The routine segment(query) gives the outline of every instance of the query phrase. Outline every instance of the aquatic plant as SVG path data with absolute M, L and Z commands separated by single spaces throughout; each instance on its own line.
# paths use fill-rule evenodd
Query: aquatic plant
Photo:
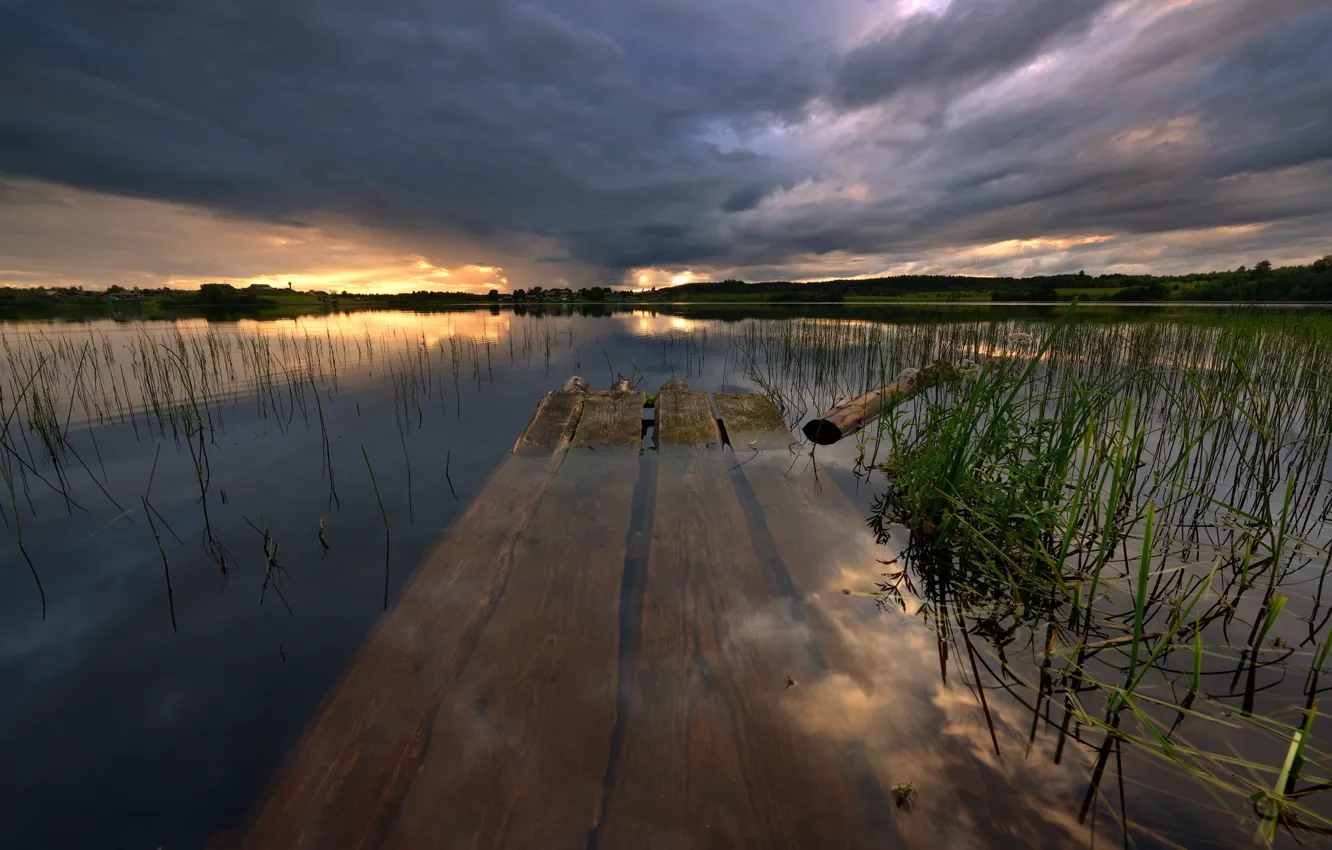
M 1064 325 L 1029 357 L 995 358 L 971 386 L 942 384 L 937 394 L 912 397 L 887 412 L 874 439 L 882 459 L 865 470 L 883 481 L 869 522 L 879 539 L 900 544 L 904 569 L 885 576 L 877 591 L 880 601 L 908 610 L 904 593 L 915 594 L 942 639 L 962 642 L 984 703 L 981 667 L 1004 689 L 1035 706 L 1031 738 L 1037 736 L 1041 706 L 1063 705 L 1054 734 L 1087 746 L 1086 730 L 1101 733 L 1082 817 L 1093 807 L 1110 757 L 1128 745 L 1170 764 L 1209 790 L 1252 802 L 1267 841 L 1278 827 L 1316 831 L 1332 828 L 1332 818 L 1315 797 L 1332 780 L 1332 761 L 1315 746 L 1316 684 L 1328 644 L 1320 592 L 1328 564 L 1328 404 L 1332 383 L 1305 365 L 1323 342 L 1270 336 L 1265 329 L 1242 325 L 1204 346 L 1130 349 L 1131 356 L 1090 369 L 1079 358 L 1097 356 Z M 1306 677 L 1305 706 L 1293 719 L 1258 712 L 1259 672 L 1293 666 Z M 1211 737 L 1208 727 L 1281 741 L 1279 762 L 1259 763 L 1195 745 L 1183 735 Z M 1303 618 L 1292 619 L 1292 597 L 1281 591 L 1299 576 L 1318 582 L 1319 591 Z M 1297 653 L 1284 641 L 1270 649 L 1269 637 L 1302 629 L 1315 653 Z M 1202 688 L 1202 677 L 1233 671 L 1228 692 Z M 1192 680 L 1182 695 L 1174 689 L 1183 655 Z

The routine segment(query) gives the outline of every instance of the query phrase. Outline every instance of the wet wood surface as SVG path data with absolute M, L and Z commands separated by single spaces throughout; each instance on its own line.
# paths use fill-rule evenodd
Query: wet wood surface
M 794 440 L 784 418 L 766 397 L 755 394 L 735 394 L 715 393 L 714 397 L 730 444 L 738 454 L 750 450 L 786 449 Z
M 683 389 L 668 389 L 664 387 L 657 395 L 655 415 L 655 439 L 659 450 L 668 452 L 682 450 L 707 454 L 720 454 L 722 441 L 708 393 Z
M 392 823 L 377 846 L 384 848 L 510 847 L 581 847 L 596 820 L 616 710 L 616 672 L 619 655 L 619 602 L 632 495 L 638 474 L 637 450 L 570 454 L 544 495 L 528 530 L 513 549 L 513 572 L 487 626 L 473 645 L 454 652 L 468 652 L 439 707 L 425 720 L 430 730 L 430 751 L 421 758 Z
M 573 440 L 574 448 L 617 446 L 621 447 L 640 446 L 642 441 L 642 423 L 646 394 L 640 391 L 591 392 L 584 401 L 582 412 Z
M 538 406 L 533 418 L 515 445 L 514 452 L 521 455 L 548 455 L 570 442 L 578 425 L 587 393 L 576 387 L 571 389 L 563 389 L 547 393 Z
M 742 479 L 758 509 L 765 532 L 770 535 L 790 583 L 789 589 L 797 620 L 808 628 L 815 645 L 822 673 L 844 673 L 872 693 L 873 684 L 866 666 L 845 644 L 839 630 L 826 611 L 833 605 L 850 607 L 852 603 L 841 595 L 844 588 L 861 586 L 867 576 L 876 576 L 888 569 L 878 561 L 889 553 L 875 545 L 856 506 L 831 480 L 819 481 L 805 470 L 792 467 L 786 452 L 770 451 L 750 462 L 735 466 L 731 474 Z
M 824 747 L 810 745 L 788 713 L 790 659 L 768 647 L 761 634 L 782 593 L 746 533 L 746 519 L 725 471 L 728 460 L 680 455 L 661 458 L 646 574 L 628 691 L 623 740 L 612 753 L 604 822 L 588 846 L 609 848 L 780 847 L 869 847 L 868 816 L 850 771 Z

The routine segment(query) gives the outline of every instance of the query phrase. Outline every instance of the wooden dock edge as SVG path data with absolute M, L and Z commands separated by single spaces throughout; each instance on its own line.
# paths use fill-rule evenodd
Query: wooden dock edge
M 768 398 L 754 393 L 710 393 L 691 389 L 683 378 L 673 378 L 665 382 L 657 393 L 655 406 L 654 445 L 659 452 L 686 451 L 703 455 L 719 454 L 728 443 L 734 451 L 787 449 L 796 441 L 785 419 Z M 642 445 L 646 395 L 621 379 L 608 391 L 592 391 L 584 379 L 574 376 L 542 398 L 533 417 L 512 449 L 517 455 L 550 455 L 561 448 L 634 447 Z
M 574 376 L 565 381 L 561 389 L 547 393 L 540 402 L 533 417 L 513 448 L 513 453 L 520 455 L 548 455 L 569 444 L 572 439 L 583 411 L 583 406 L 588 393 L 588 383 L 580 377 Z
M 617 389 L 607 392 L 591 392 L 584 398 L 581 418 L 577 424 L 572 443 L 573 449 L 620 448 L 641 447 L 643 432 L 643 418 L 647 395 L 641 391 Z

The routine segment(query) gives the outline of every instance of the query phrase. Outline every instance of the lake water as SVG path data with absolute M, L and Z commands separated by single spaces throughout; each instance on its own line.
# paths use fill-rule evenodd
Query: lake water
M 938 358 L 1021 356 L 1024 342 L 1057 319 L 1054 308 L 716 308 L 361 313 L 275 321 L 15 323 L 0 326 L 5 444 L 7 542 L 0 550 L 0 829 L 12 848 L 198 848 L 241 822 L 340 674 L 431 549 L 505 461 L 543 394 L 575 374 L 603 389 L 622 376 L 649 393 L 674 376 L 706 391 L 767 393 L 795 427 L 830 406 Z M 943 655 L 936 632 L 913 597 L 907 613 L 840 590 L 874 591 L 898 550 L 877 544 L 863 522 L 881 485 L 858 474 L 866 460 L 864 441 L 850 438 L 812 454 L 805 443 L 747 469 L 833 490 L 859 523 L 800 602 L 837 634 L 850 659 L 842 670 L 799 682 L 782 711 L 809 746 L 852 751 L 880 786 L 912 785 L 911 806 L 884 808 L 883 845 L 970 847 L 1085 846 L 1099 818 L 1097 841 L 1119 841 L 1121 799 L 1137 846 L 1248 846 L 1255 822 L 1244 800 L 1219 799 L 1152 755 L 1125 748 L 1086 817 L 1080 818 L 1100 736 L 1061 747 L 1058 717 L 1008 687 L 998 662 Z M 1141 339 L 1125 328 L 1192 326 L 1203 336 L 1226 334 L 1226 314 L 1120 310 L 1085 317 L 1088 356 L 1131 357 Z M 729 638 L 780 654 L 810 623 L 780 606 L 737 621 Z M 1302 676 L 1283 673 L 1260 683 L 1260 703 L 1298 727 Z M 1302 656 L 1312 656 L 1322 637 L 1320 573 L 1306 571 L 1289 578 L 1292 609 L 1315 597 Z M 1303 531 L 1315 543 L 1326 515 L 1327 468 L 1309 468 Z M 1285 747 L 1236 732 L 1235 752 L 1279 766 Z M 764 527 L 763 494 L 739 489 L 749 524 Z M 1307 333 L 1295 319 L 1276 317 L 1267 333 Z M 1200 730 L 1199 736 L 1224 752 L 1227 736 Z M 1311 782 L 1321 759 L 1315 744 L 1306 755 Z M 656 463 L 648 435 L 643 463 Z

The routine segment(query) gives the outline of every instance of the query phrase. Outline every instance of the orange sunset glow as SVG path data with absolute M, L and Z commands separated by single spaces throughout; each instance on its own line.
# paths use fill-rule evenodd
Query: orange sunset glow
M 427 254 L 405 240 L 336 220 L 308 226 L 240 220 L 188 205 L 121 197 L 28 181 L 14 181 L 7 186 L 26 202 L 20 207 L 0 207 L 0 229 L 16 247 L 0 267 L 0 285 L 37 286 L 99 286 L 196 288 L 203 283 L 224 282 L 240 287 L 256 284 L 333 292 L 394 293 L 427 290 L 485 293 L 491 289 L 509 290 L 509 277 L 501 264 L 470 261 L 466 242 L 441 241 L 439 252 Z M 56 249 L 77 239 L 81 249 L 75 258 Z

